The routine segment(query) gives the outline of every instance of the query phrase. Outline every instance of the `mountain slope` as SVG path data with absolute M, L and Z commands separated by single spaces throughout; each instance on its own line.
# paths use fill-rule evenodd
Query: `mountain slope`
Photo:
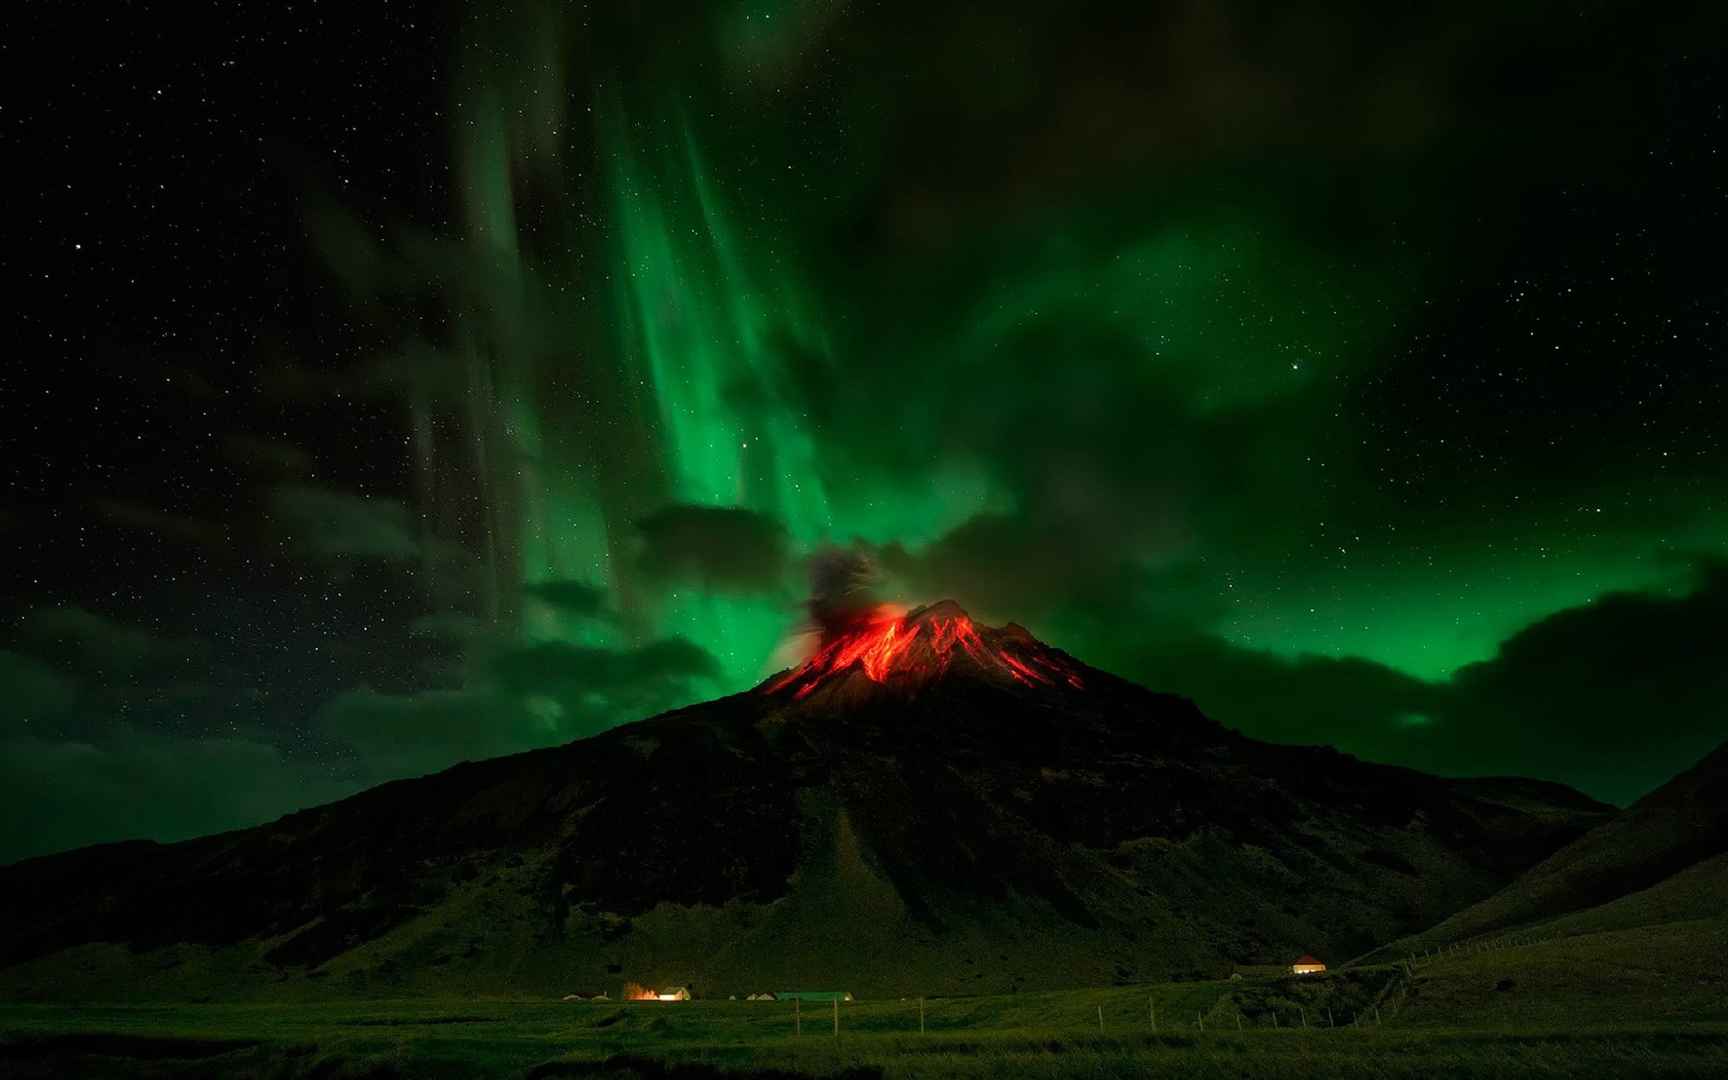
M 1449 781 L 1320 749 L 1270 746 L 1220 728 L 1187 703 L 1096 671 L 1015 627 L 983 628 L 947 602 L 908 614 L 881 611 L 834 636 L 811 662 L 745 693 L 666 714 L 563 747 L 465 765 L 237 832 L 171 845 L 132 843 L 87 849 L 0 868 L 0 994 L 41 999 L 444 992 L 553 992 L 636 983 L 693 982 L 701 993 L 838 985 L 862 994 L 978 992 L 1222 974 L 1233 964 L 1351 955 L 1478 902 L 1603 818 L 1606 808 L 1560 785 L 1520 780 Z
M 1550 934 L 1619 930 L 1721 916 L 1720 896 L 1728 894 L 1728 744 L 1722 745 L 1690 769 L 1546 859 L 1494 895 L 1450 917 L 1429 930 L 1386 947 L 1385 955 L 1405 955 L 1513 928 L 1541 926 Z
M 1387 945 L 1375 955 L 1381 959 L 1427 954 L 1406 988 L 1399 1021 L 1452 1028 L 1514 1013 L 1520 1022 L 1572 1026 L 1728 1019 L 1728 982 L 1718 960 L 1728 943 L 1728 918 L 1721 901 L 1728 893 L 1728 749 L 1725 745 L 1679 777 L 1550 857 L 1501 891 L 1422 934 Z

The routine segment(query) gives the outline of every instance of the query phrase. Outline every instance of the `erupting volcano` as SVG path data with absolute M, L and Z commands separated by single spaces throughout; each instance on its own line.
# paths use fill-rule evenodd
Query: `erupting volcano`
M 860 676 L 870 684 L 916 686 L 952 672 L 1030 687 L 1085 687 L 1075 665 L 1060 653 L 1044 645 L 1016 623 L 999 628 L 980 627 L 951 599 L 905 612 L 893 605 L 881 605 L 829 635 L 809 661 L 768 681 L 761 689 L 768 694 L 788 693 L 799 702 L 820 690 L 854 686 Z
M 866 994 L 1010 992 L 1173 978 L 1225 978 L 1235 964 L 1284 962 L 1307 951 L 1350 957 L 1477 903 L 1597 822 L 1605 809 L 1557 785 L 1518 780 L 1451 780 L 1359 761 L 1328 749 L 1261 744 L 1214 723 L 1189 701 L 1134 684 L 1044 644 L 1018 625 L 982 626 L 950 600 L 902 613 L 858 587 L 857 565 L 829 559 L 809 609 L 822 643 L 810 660 L 744 692 L 662 714 L 563 746 L 461 765 L 239 831 L 165 846 L 143 841 L 89 848 L 0 870 L 0 976 L 0 992 L 88 1000 L 113 990 L 170 996 L 348 992 L 358 994 L 567 993 L 571 984 L 617 990 L 630 1000 L 685 1001 L 693 984 L 725 994 L 777 986 L 842 985 Z

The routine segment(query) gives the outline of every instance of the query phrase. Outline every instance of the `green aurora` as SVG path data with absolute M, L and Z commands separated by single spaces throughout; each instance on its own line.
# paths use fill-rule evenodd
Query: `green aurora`
M 1698 494 L 1694 476 L 1662 477 L 1639 501 L 1677 500 L 1685 521 L 1640 522 L 1637 502 L 1464 472 L 1426 506 L 1390 483 L 1352 396 L 1376 379 L 1426 304 L 1441 257 L 1371 236 L 1433 200 L 1426 146 L 1378 164 L 1390 193 L 1342 227 L 1317 228 L 1337 161 L 1253 162 L 1296 174 L 1272 190 L 1229 152 L 1178 169 L 1098 170 L 1014 210 L 985 215 L 941 192 L 919 192 L 929 206 L 900 206 L 858 162 L 882 161 L 894 134 L 856 119 L 886 115 L 888 105 L 780 84 L 822 45 L 825 24 L 766 32 L 778 12 L 758 3 L 661 28 L 648 55 L 621 20 L 570 25 L 553 8 L 469 30 L 454 124 L 466 242 L 455 275 L 410 270 L 409 278 L 481 293 L 443 342 L 416 349 L 408 387 L 449 386 L 489 513 L 488 611 L 517 619 L 527 637 L 625 649 L 668 637 L 694 642 L 719 665 L 691 694 L 742 690 L 775 669 L 800 596 L 799 558 L 829 544 L 874 550 L 904 603 L 954 596 L 983 619 L 1024 621 L 1049 640 L 1138 677 L 1182 677 L 1140 654 L 1207 637 L 1271 659 L 1361 658 L 1416 684 L 1441 684 L 1541 618 L 1620 590 L 1688 590 L 1687 555 L 1724 551 L 1720 500 Z M 759 530 L 685 538 L 666 575 L 645 575 L 639 522 L 667 506 L 754 514 Z M 612 619 L 577 618 L 537 598 L 567 582 L 603 591 Z M 756 575 L 728 575 L 729 545 L 784 544 L 784 557 Z M 835 242 L 869 213 L 894 216 L 863 244 Z M 988 88 L 1010 104 L 1039 92 L 1031 83 Z M 1395 736 L 1420 712 L 1415 705 L 1386 719 Z M 1234 702 L 1202 701 L 1230 722 Z
M 1422 303 L 1421 265 L 1379 252 L 1328 250 L 1291 212 L 1236 196 L 1197 206 L 1183 181 L 1044 205 L 983 235 L 947 238 L 926 266 L 898 265 L 890 282 L 833 268 L 821 244 L 844 211 L 821 209 L 855 191 L 810 193 L 812 164 L 772 145 L 774 120 L 753 117 L 767 93 L 586 70 L 531 53 L 572 33 L 545 11 L 468 44 L 492 63 L 466 72 L 455 124 L 467 234 L 462 288 L 490 280 L 480 310 L 453 334 L 462 349 L 415 356 L 465 400 L 449 403 L 482 432 L 488 499 L 513 513 L 496 531 L 512 538 L 489 585 L 506 611 L 521 607 L 522 589 L 573 579 L 607 590 L 631 633 L 685 636 L 720 658 L 727 690 L 761 678 L 797 595 L 796 577 L 731 593 L 695 577 L 658 592 L 643 589 L 632 544 L 634 523 L 660 505 L 747 509 L 786 531 L 794 556 L 827 544 L 895 545 L 912 569 L 908 601 L 948 588 L 993 617 L 1038 618 L 1041 631 L 1085 653 L 1089 615 L 1065 619 L 1064 602 L 918 572 L 919 555 L 979 515 L 1074 520 L 1107 528 L 1139 598 L 1171 620 L 1277 656 L 1361 656 L 1421 679 L 1443 679 L 1539 618 L 1612 591 L 1677 587 L 1687 576 L 1673 552 L 1721 550 L 1719 506 L 1689 504 L 1690 537 L 1552 514 L 1488 505 L 1497 534 L 1522 515 L 1503 551 L 1486 551 L 1467 534 L 1437 544 L 1408 504 L 1352 505 L 1365 457 L 1341 409 L 1350 379 L 1383 362 L 1409 309 Z M 686 25 L 680 45 L 731 71 L 799 47 L 798 32 L 761 29 L 786 10 L 735 4 L 710 27 Z M 787 156 L 713 161 L 704 127 Z M 520 612 L 530 632 L 593 641 L 596 626 L 560 627 L 554 611 Z M 1113 490 L 1082 492 L 1098 455 L 1118 456 Z M 1230 487 L 1252 478 L 1256 520 L 1245 538 Z M 513 200 L 511 178 L 528 175 L 537 187 L 532 221 Z M 1150 495 L 1152 504 L 1122 516 L 1086 503 Z M 1117 402 L 1091 401 L 1104 364 Z M 1195 460 L 1237 434 L 1230 460 Z M 859 140 L 834 137 L 831 156 L 850 159 Z M 1147 428 L 1112 407 L 1148 405 Z M 562 101 L 589 102 L 581 116 L 546 109 Z M 691 101 L 708 101 L 706 125 L 693 124 Z M 1267 502 L 1288 518 L 1267 530 Z M 1059 475 L 1066 453 L 1079 480 Z
M 805 557 L 832 545 L 869 551 L 900 602 L 954 598 L 984 622 L 1017 621 L 1085 661 L 1181 694 L 1243 731 L 1451 773 L 1514 772 L 1565 780 L 1608 800 L 1635 799 L 1720 740 L 1717 618 L 1728 590 L 1720 267 L 1699 260 L 1698 163 L 1713 151 L 1678 127 L 1711 59 L 1625 5 L 1558 22 L 1478 4 L 1457 24 L 1366 7 L 1314 20 L 1253 5 L 1170 4 L 1132 17 L 1094 6 L 972 12 L 754 0 L 647 15 L 635 5 L 525 4 L 506 15 L 476 7 L 449 31 L 448 109 L 422 109 L 440 148 L 412 171 L 434 202 L 319 182 L 303 207 L 317 276 L 340 287 L 301 302 L 299 320 L 343 325 L 342 349 L 280 345 L 253 389 L 272 416 L 364 416 L 352 438 L 329 419 L 274 421 L 270 440 L 225 435 L 257 485 L 221 512 L 88 499 L 99 526 L 223 540 L 213 565 L 236 582 L 267 563 L 302 610 L 342 627 L 330 661 L 233 659 L 235 685 L 192 691 L 106 657 L 138 654 L 136 608 L 44 591 L 4 654 L 32 722 L 15 761 L 158 738 L 232 738 L 234 701 L 280 701 L 295 735 L 250 730 L 280 797 L 169 807 L 156 822 L 84 819 L 36 848 L 129 834 L 188 835 L 458 760 L 553 744 L 690 701 L 748 688 L 785 663 L 801 618 Z M 244 633 L 224 628 L 228 612 L 266 608 L 213 589 L 209 606 L 152 622 L 171 641 L 298 640 L 262 616 Z M 20 800 L 82 800 L 55 763 L 12 778 Z M 1655 700 L 1665 719 L 1654 735 L 1626 722 Z M 129 719 L 110 744 L 90 704 Z M 150 761 L 191 760 L 151 741 Z

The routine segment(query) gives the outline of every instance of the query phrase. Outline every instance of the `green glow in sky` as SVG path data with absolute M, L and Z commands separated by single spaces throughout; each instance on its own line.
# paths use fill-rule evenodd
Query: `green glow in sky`
M 46 845 L 242 825 L 381 781 L 578 738 L 764 679 L 804 614 L 806 556 L 830 543 L 866 549 L 891 600 L 955 599 L 983 623 L 1015 621 L 1083 662 L 1194 700 L 1209 717 L 1259 738 L 1323 745 L 1436 773 L 1548 776 L 1617 802 L 1638 797 L 1720 743 L 1728 681 L 1728 378 L 1720 172 L 1722 64 L 1713 11 L 1653 19 L 1630 3 L 1580 5 L 1557 26 L 1513 3 L 1379 8 L 1219 3 L 1098 5 L 726 0 L 658 5 L 519 0 L 448 5 L 414 21 L 354 14 L 353 33 L 303 42 L 265 33 L 221 50 L 112 33 L 44 116 L 43 263 L 22 327 L 46 361 L 20 371 L 20 497 L 0 515 L 21 567 L 0 661 L 18 699 L 10 758 L 25 817 L 154 807 L 155 825 L 109 820 Z M 148 62 L 178 72 L 147 95 L 97 90 Z
M 643 54 L 607 52 L 634 31 L 602 21 L 575 31 L 555 11 L 479 29 L 459 83 L 455 133 L 465 245 L 448 293 L 458 316 L 451 339 L 410 380 L 419 431 L 441 410 L 457 413 L 485 515 L 478 523 L 427 482 L 432 514 L 481 557 L 486 610 L 535 639 L 620 649 L 681 637 L 711 656 L 719 671 L 691 694 L 737 690 L 765 676 L 800 612 L 800 559 L 824 544 L 862 544 L 876 553 L 899 600 L 957 599 L 986 620 L 1016 620 L 1077 654 L 1185 693 L 1187 674 L 1168 657 L 1234 647 L 1242 664 L 1359 661 L 1400 689 L 1375 724 L 1408 734 L 1427 694 L 1544 618 L 1626 589 L 1684 591 L 1696 556 L 1723 551 L 1720 498 L 1660 434 L 1593 440 L 1556 383 L 1550 413 L 1512 412 L 1493 380 L 1528 388 L 1576 339 L 1437 379 L 1454 361 L 1436 335 L 1461 333 L 1435 315 L 1477 267 L 1452 255 L 1447 180 L 1395 159 L 1348 165 L 1349 199 L 1331 161 L 1237 156 L 1205 141 L 1123 161 L 1081 140 L 1046 162 L 1010 109 L 1036 110 L 1043 83 L 1012 78 L 922 88 L 934 116 L 907 108 L 901 79 L 831 84 L 815 74 L 839 11 L 724 4 Z M 1509 326 L 1461 348 L 1473 354 L 1549 332 L 1510 307 Z M 605 590 L 604 612 L 571 612 L 544 598 L 565 583 Z M 1193 676 L 1207 707 L 1235 720 L 1228 679 Z M 597 49 L 582 66 L 544 47 L 560 26 Z M 643 523 L 671 513 L 679 524 L 652 537 Z

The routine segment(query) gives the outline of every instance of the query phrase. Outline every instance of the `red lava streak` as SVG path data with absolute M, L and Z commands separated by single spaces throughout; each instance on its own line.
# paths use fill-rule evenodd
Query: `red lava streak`
M 823 645 L 813 658 L 768 685 L 767 692 L 775 693 L 794 687 L 794 700 L 802 700 L 823 685 L 857 667 L 874 683 L 885 683 L 894 675 L 922 680 L 941 675 L 962 655 L 983 670 L 1003 673 L 1025 686 L 1053 686 L 1059 681 L 1077 689 L 1084 686 L 1079 676 L 1027 635 L 1004 639 L 1003 631 L 980 630 L 967 615 L 948 603 L 928 613 L 921 610 L 908 615 L 889 605 L 877 609 L 866 621 Z M 945 609 L 954 611 L 952 615 L 936 613 Z

